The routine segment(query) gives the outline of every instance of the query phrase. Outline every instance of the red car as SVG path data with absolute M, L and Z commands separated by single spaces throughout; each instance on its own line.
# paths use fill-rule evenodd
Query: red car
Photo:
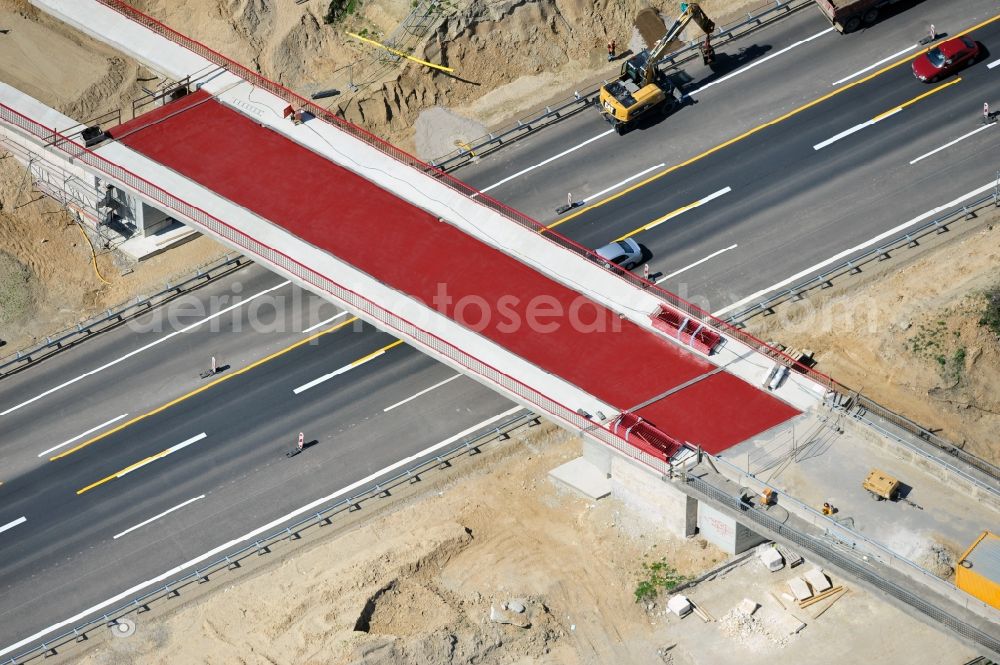
M 945 41 L 917 57 L 912 63 L 912 70 L 915 77 L 922 81 L 934 82 L 953 73 L 962 67 L 976 60 L 980 54 L 980 46 L 973 40 L 964 36 Z

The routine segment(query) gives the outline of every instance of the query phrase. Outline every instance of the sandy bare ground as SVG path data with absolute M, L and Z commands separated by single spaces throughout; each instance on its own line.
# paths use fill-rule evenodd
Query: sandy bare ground
M 131 264 L 121 257 L 98 246 L 97 272 L 94 268 L 90 242 L 59 204 L 33 190 L 24 170 L 11 156 L 0 152 L 0 340 L 0 357 L 69 327 L 109 307 L 115 306 L 133 297 L 159 290 L 167 280 L 187 274 L 223 255 L 227 250 L 205 237 L 140 264 Z M 0 0 L 0 28 L 10 31 L 0 36 L 0 79 L 77 119 L 86 120 L 129 103 L 131 99 L 142 94 L 140 79 L 150 74 L 131 60 L 34 9 L 24 0 Z
M 878 270 L 842 281 L 843 287 L 813 293 L 805 302 L 780 308 L 775 316 L 751 319 L 748 328 L 762 338 L 815 351 L 820 362 L 816 368 L 925 426 L 941 429 L 941 435 L 995 464 L 1000 463 L 1000 445 L 995 434 L 1000 426 L 1000 340 L 980 323 L 987 289 L 1000 286 L 1000 229 L 994 225 L 1000 216 L 995 215 L 979 230 L 932 248 L 899 255 L 899 263 L 887 272 Z
M 652 630 L 645 606 L 636 604 L 633 593 L 644 561 L 666 557 L 684 574 L 693 574 L 723 560 L 723 554 L 700 539 L 674 539 L 640 521 L 613 498 L 591 503 L 555 486 L 546 476 L 548 470 L 578 453 L 578 442 L 567 433 L 548 425 L 541 434 L 534 429 L 485 451 L 479 466 L 449 485 L 434 488 L 395 510 L 299 554 L 291 554 L 261 575 L 219 588 L 205 600 L 166 619 L 141 623 L 135 637 L 110 641 L 81 662 L 88 665 L 203 663 L 292 664 L 389 663 L 662 663 L 656 653 L 665 638 Z M 490 610 L 514 598 L 524 603 L 529 628 L 490 622 Z
M 32 190 L 24 169 L 13 158 L 0 155 L 0 341 L 0 357 L 73 325 L 83 319 L 141 294 L 150 294 L 163 288 L 164 282 L 192 272 L 195 267 L 205 265 L 225 254 L 227 250 L 208 238 L 200 237 L 180 247 L 136 265 L 129 264 L 113 253 L 98 251 L 97 266 L 101 276 L 94 269 L 90 242 L 70 215 L 56 202 Z

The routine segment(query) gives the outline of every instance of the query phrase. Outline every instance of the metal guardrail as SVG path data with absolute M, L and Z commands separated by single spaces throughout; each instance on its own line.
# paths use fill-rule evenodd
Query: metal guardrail
M 600 90 L 605 81 L 588 86 L 584 93 L 574 92 L 573 96 L 555 104 L 546 106 L 544 112 L 536 111 L 527 117 L 519 119 L 501 129 L 478 138 L 452 152 L 430 161 L 430 165 L 448 172 L 452 171 L 468 163 L 474 158 L 491 152 L 509 143 L 509 139 L 520 138 L 554 122 L 570 116 L 596 102 Z M 722 45 L 773 21 L 800 9 L 814 4 L 813 0 L 771 0 L 773 1 L 747 13 L 746 18 L 719 29 L 712 37 L 714 45 Z M 657 66 L 673 67 L 695 56 L 700 40 L 692 41 L 661 59 Z
M 930 444 L 936 448 L 958 459 L 981 472 L 990 478 L 1000 483 L 1000 468 L 985 460 L 956 446 L 950 442 L 902 415 L 890 410 L 862 395 L 857 395 L 856 404 L 860 412 L 851 415 L 857 419 L 860 419 L 871 425 L 878 426 L 864 418 L 864 412 L 869 412 L 882 419 Z M 995 494 L 1000 494 L 1000 488 L 986 485 L 951 466 L 951 469 L 959 473 L 975 484 L 983 487 Z M 923 455 L 923 451 L 907 446 Z M 887 434 L 898 440 L 894 435 Z M 941 461 L 938 457 L 934 460 Z
M 983 482 L 961 469 L 949 463 L 945 459 L 933 456 L 907 442 L 878 423 L 868 418 L 861 412 L 855 412 L 850 416 L 869 427 L 888 439 L 896 442 L 908 449 L 912 453 L 926 460 L 942 467 L 950 473 L 954 474 L 975 487 L 993 495 L 996 499 L 1000 500 L 1000 488 Z M 984 464 L 989 465 L 985 460 L 978 460 Z
M 130 614 L 149 611 L 154 603 L 163 599 L 177 597 L 186 586 L 208 582 L 211 576 L 224 570 L 234 570 L 240 567 L 240 561 L 251 556 L 267 554 L 273 545 L 284 540 L 298 540 L 303 531 L 332 524 L 332 519 L 339 514 L 359 510 L 362 503 L 375 499 L 390 496 L 390 491 L 402 484 L 419 481 L 421 475 L 436 468 L 447 468 L 453 460 L 464 455 L 474 455 L 480 452 L 479 448 L 492 441 L 509 439 L 511 432 L 527 424 L 539 424 L 540 417 L 526 410 L 523 414 L 513 416 L 486 432 L 468 439 L 440 454 L 417 464 L 386 479 L 382 479 L 353 495 L 314 512 L 270 534 L 219 557 L 211 562 L 105 612 L 97 617 L 70 629 L 8 659 L 0 661 L 0 665 L 19 665 L 34 659 L 56 655 L 58 649 L 70 642 L 80 642 L 87 639 L 87 634 L 98 628 L 113 625 Z
M 835 520 L 822 514 L 810 506 L 738 467 L 724 458 L 711 456 L 714 465 L 728 469 L 737 478 L 742 487 L 758 486 L 772 490 L 776 498 L 777 505 L 792 509 L 793 514 L 817 528 L 822 530 L 825 536 L 848 547 L 851 551 L 864 551 L 879 560 L 889 562 L 889 567 L 894 568 L 901 566 L 925 581 L 929 587 L 935 587 L 945 594 L 956 588 L 908 558 L 895 552 L 879 542 L 872 540 L 847 524 Z M 723 472 L 722 477 L 728 476 Z
M 688 476 L 685 483 L 698 493 L 732 510 L 748 521 L 753 522 L 794 543 L 804 550 L 820 557 L 854 577 L 869 584 L 920 612 L 938 624 L 996 653 L 1000 653 L 1000 638 L 986 633 L 956 617 L 951 613 L 919 595 L 886 579 L 874 568 L 849 557 L 823 541 L 744 503 L 739 499 L 695 476 Z
M 772 314 L 775 306 L 786 302 L 802 300 L 807 292 L 817 288 L 822 289 L 831 288 L 834 280 L 842 276 L 860 274 L 865 264 L 890 258 L 892 253 L 905 247 L 917 247 L 920 239 L 932 233 L 940 234 L 948 231 L 948 227 L 960 220 L 974 218 L 978 210 L 990 204 L 995 207 L 1000 207 L 1000 192 L 995 191 L 972 202 L 945 213 L 923 224 L 915 229 L 867 251 L 830 269 L 770 296 L 727 317 L 726 322 L 737 327 L 743 327 L 746 320 L 755 316 Z
M 173 285 L 167 282 L 162 290 L 148 297 L 139 297 L 108 310 L 98 317 L 79 323 L 74 327 L 48 336 L 43 343 L 17 351 L 0 360 L 0 380 L 31 364 L 94 335 L 114 327 L 124 321 L 164 303 L 211 281 L 218 277 L 249 264 L 250 260 L 240 255 L 233 256 L 227 255 L 224 259 L 206 268 L 199 269 L 192 275 Z
M 993 193 L 947 212 L 911 231 L 903 234 L 858 256 L 844 262 L 833 268 L 767 297 L 727 318 L 725 323 L 741 328 L 745 326 L 746 321 L 756 316 L 767 316 L 774 313 L 774 308 L 784 303 L 802 301 L 808 292 L 817 289 L 832 288 L 834 280 L 847 276 L 861 274 L 863 265 L 889 259 L 892 252 L 905 248 L 918 247 L 919 240 L 928 235 L 947 232 L 949 226 L 975 217 L 977 212 L 987 206 L 1000 207 L 1000 187 Z M 854 397 L 857 406 L 872 413 L 982 472 L 994 480 L 1000 481 L 1000 468 L 966 451 L 902 415 L 883 406 L 863 395 L 857 393 Z M 837 390 L 845 395 L 853 392 L 840 385 Z

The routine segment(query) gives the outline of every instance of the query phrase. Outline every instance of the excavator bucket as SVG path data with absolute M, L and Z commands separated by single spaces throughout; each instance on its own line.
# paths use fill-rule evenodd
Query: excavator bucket
M 715 29 L 715 23 L 704 12 L 697 3 L 689 3 L 687 9 L 690 14 L 692 19 L 706 35 L 710 35 Z

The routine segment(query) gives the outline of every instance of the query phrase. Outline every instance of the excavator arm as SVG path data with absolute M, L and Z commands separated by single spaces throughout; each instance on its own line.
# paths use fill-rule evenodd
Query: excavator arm
M 639 85 L 648 85 L 655 80 L 656 66 L 671 44 L 691 21 L 695 22 L 706 35 L 706 48 L 710 48 L 709 43 L 710 35 L 715 29 L 715 24 L 705 13 L 697 3 L 681 3 L 681 13 L 661 39 L 656 42 L 650 52 L 643 74 L 643 78 Z

